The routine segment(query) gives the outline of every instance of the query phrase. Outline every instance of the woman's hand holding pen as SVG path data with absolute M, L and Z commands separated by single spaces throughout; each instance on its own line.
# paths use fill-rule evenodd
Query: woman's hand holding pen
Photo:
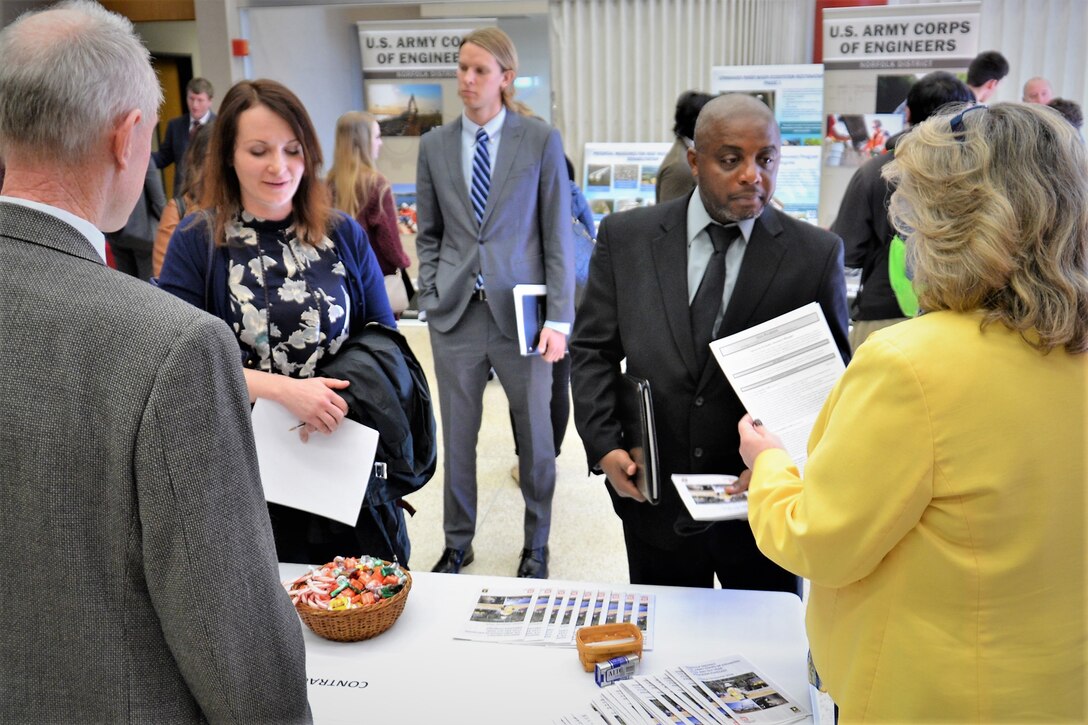
M 285 376 L 276 376 L 278 385 L 277 400 L 299 419 L 301 428 L 299 437 L 304 441 L 308 440 L 309 433 L 317 431 L 330 435 L 336 429 L 348 411 L 347 403 L 334 391 L 348 387 L 350 381 L 327 378 L 292 378 Z
M 740 441 L 740 453 L 745 465 L 751 468 L 759 454 L 766 450 L 773 448 L 785 448 L 781 438 L 767 430 L 758 419 L 754 419 L 747 413 L 740 421 L 738 425 L 738 430 Z

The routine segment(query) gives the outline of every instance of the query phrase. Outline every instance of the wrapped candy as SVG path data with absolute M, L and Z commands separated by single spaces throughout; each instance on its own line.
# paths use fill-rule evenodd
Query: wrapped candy
M 294 604 L 303 604 L 317 609 L 338 611 L 363 607 L 393 596 L 404 587 L 407 577 L 399 565 L 369 556 L 355 557 L 339 557 L 319 568 L 311 567 L 309 572 L 293 580 L 284 583 Z

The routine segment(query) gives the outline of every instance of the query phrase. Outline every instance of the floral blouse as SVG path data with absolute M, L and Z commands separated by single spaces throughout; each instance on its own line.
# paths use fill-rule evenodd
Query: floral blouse
M 344 266 L 331 239 L 325 237 L 317 247 L 303 243 L 296 236 L 292 218 L 277 222 L 263 221 L 244 212 L 226 225 L 228 268 L 228 301 L 230 310 L 227 319 L 239 341 L 246 367 L 299 378 L 314 377 L 319 360 L 328 355 L 334 355 L 349 335 L 350 302 Z

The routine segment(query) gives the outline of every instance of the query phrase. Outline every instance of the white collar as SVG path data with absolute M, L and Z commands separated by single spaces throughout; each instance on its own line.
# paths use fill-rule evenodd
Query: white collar
M 463 126 L 474 138 L 479 128 L 483 128 L 487 134 L 489 139 L 493 139 L 503 126 L 507 112 L 505 105 L 502 105 L 498 114 L 481 126 L 470 119 L 463 112 L 462 117 Z
M 76 229 L 89 241 L 104 263 L 106 259 L 105 238 L 103 233 L 87 220 L 77 216 L 63 209 L 38 202 L 21 198 L 6 196 L 0 196 L 0 202 L 15 204 L 39 211 L 54 217 Z

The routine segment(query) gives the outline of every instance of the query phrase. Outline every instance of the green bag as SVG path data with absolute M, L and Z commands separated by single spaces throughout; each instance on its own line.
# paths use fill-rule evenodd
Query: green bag
M 912 280 L 907 277 L 906 252 L 906 245 L 898 234 L 893 237 L 890 245 L 888 263 L 889 280 L 899 306 L 905 317 L 913 317 L 917 315 L 919 307 Z

